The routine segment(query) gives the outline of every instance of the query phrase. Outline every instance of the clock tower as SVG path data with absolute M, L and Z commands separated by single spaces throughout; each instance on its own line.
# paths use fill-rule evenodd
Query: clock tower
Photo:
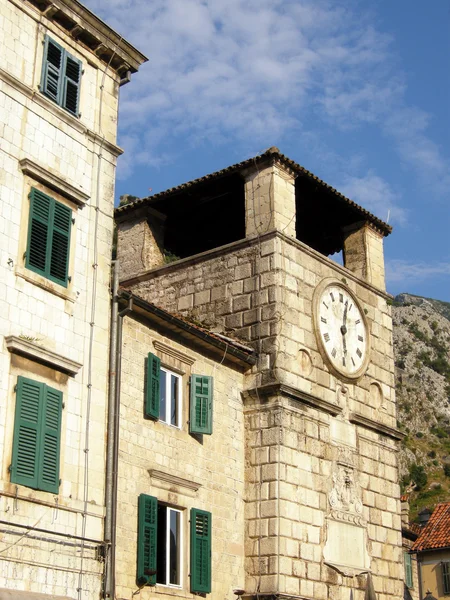
M 256 350 L 259 362 L 245 374 L 245 383 L 241 391 L 245 441 L 243 450 L 245 474 L 244 567 L 243 596 L 247 598 L 272 598 L 329 600 L 398 599 L 403 596 L 403 577 L 397 447 L 401 436 L 396 427 L 396 418 L 390 298 L 385 289 L 383 238 L 391 233 L 391 227 L 280 152 L 277 148 L 202 178 L 117 209 L 122 286 L 164 308 L 207 326 L 211 332 L 237 339 Z M 163 267 L 164 247 L 180 259 Z

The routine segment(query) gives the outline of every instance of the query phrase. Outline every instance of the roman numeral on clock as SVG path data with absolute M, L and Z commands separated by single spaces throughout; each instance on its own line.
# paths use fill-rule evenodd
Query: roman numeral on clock
M 328 306 L 325 302 L 324 300 L 323 302 L 324 306 L 328 309 Z
M 327 319 L 323 317 L 321 317 L 321 322 L 326 323 L 327 323 Z
M 330 292 L 330 296 L 333 303 L 335 299 L 334 300 L 334 296 L 332 292 Z
M 362 355 L 362 354 L 361 350 L 359 348 L 356 350 L 356 354 L 357 354 L 360 359 Z
M 332 352 L 331 353 L 332 357 L 335 358 L 337 354 L 337 352 L 336 348 L 333 348 Z
M 328 333 L 324 333 L 324 338 L 327 343 L 330 339 L 330 335 Z
M 339 293 L 339 299 L 342 304 L 344 301 L 343 294 Z
M 364 341 L 362 336 L 358 335 L 358 340 L 362 342 L 363 341 Z
M 361 323 L 361 322 L 359 319 L 355 321 L 355 325 L 357 325 Z

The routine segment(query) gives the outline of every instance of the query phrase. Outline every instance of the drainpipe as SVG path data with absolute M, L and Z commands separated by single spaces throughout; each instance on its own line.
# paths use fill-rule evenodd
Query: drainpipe
M 106 544 L 106 560 L 105 575 L 104 598 L 114 598 L 115 580 L 115 571 L 114 556 L 112 544 L 113 516 L 114 476 L 113 472 L 114 456 L 115 426 L 116 420 L 115 409 L 116 411 L 117 345 L 118 307 L 118 299 L 117 299 L 119 276 L 118 261 L 112 261 L 112 298 L 109 363 L 108 412 L 107 435 L 106 462 L 105 505 L 105 526 L 104 537 Z
M 111 536 L 111 580 L 112 586 L 110 589 L 110 598 L 115 599 L 115 566 L 117 510 L 118 482 L 118 463 L 119 451 L 120 429 L 119 425 L 120 419 L 120 402 L 121 380 L 122 339 L 123 323 L 123 319 L 128 313 L 132 312 L 133 300 L 131 296 L 128 300 L 128 306 L 120 312 L 118 312 L 117 327 L 117 341 L 115 361 L 116 368 L 115 389 L 114 424 L 113 447 L 113 457 L 112 474 L 113 478 L 112 493 L 112 513 Z

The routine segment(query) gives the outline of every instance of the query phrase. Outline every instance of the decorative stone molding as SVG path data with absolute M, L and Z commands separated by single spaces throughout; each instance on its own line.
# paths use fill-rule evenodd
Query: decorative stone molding
M 406 435 L 396 429 L 375 421 L 362 415 L 352 412 L 349 417 L 350 422 L 356 424 L 384 435 L 396 440 L 402 440 Z
M 4 338 L 9 352 L 23 356 L 32 360 L 46 365 L 56 370 L 67 374 L 73 377 L 78 373 L 82 366 L 81 364 L 47 349 L 41 346 L 36 343 L 20 337 L 11 335 Z
M 156 350 L 173 358 L 189 366 L 191 366 L 196 361 L 193 358 L 177 350 L 170 346 L 163 343 L 158 340 L 154 340 L 153 344 Z
M 201 484 L 196 482 L 179 477 L 173 475 L 165 472 L 153 469 L 151 469 L 148 471 L 152 480 L 156 480 L 172 486 L 175 486 L 185 488 L 193 492 L 197 492 L 202 486 Z
M 47 168 L 27 158 L 23 158 L 19 162 L 22 172 L 27 175 L 49 187 L 76 204 L 83 207 L 89 200 L 89 194 L 77 188 L 58 175 Z

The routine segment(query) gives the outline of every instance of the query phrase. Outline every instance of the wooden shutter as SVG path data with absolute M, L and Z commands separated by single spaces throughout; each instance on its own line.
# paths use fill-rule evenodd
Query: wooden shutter
M 442 565 L 443 586 L 443 590 L 444 594 L 450 594 L 450 562 L 443 562 Z
M 413 586 L 412 564 L 412 558 L 410 554 L 406 552 L 404 554 L 405 577 L 405 581 L 407 588 L 412 588 Z
M 11 482 L 20 484 L 37 489 L 38 483 L 39 441 L 42 400 L 44 392 L 44 384 L 19 376 L 16 391 L 16 403 L 11 470 Z
M 39 459 L 39 489 L 54 493 L 58 493 L 59 487 L 59 471 L 60 441 L 62 402 L 62 393 L 45 385 L 42 412 L 42 421 L 40 441 L 41 449 Z
M 156 585 L 157 544 L 157 498 L 150 496 L 141 493 L 138 500 L 138 532 L 137 583 L 139 586 L 146 585 Z
M 195 433 L 212 434 L 213 391 L 213 378 L 209 376 L 197 375 L 192 375 L 190 382 L 190 432 Z
M 149 353 L 147 358 L 146 371 L 145 409 L 145 415 L 155 420 L 159 420 L 160 390 L 160 360 L 156 355 Z
M 190 549 L 190 571 L 191 593 L 211 593 L 211 524 L 212 516 L 210 512 L 192 508 L 190 515 L 191 522 L 190 525 L 191 532 Z
M 78 116 L 80 85 L 82 70 L 82 65 L 81 61 L 66 53 L 64 64 L 64 78 L 61 104 L 65 109 Z
M 51 212 L 53 199 L 33 187 L 30 193 L 30 210 L 28 234 L 28 242 L 26 256 L 26 267 L 36 272 L 46 275 L 47 256 L 49 235 L 49 229 L 51 218 Z
M 52 223 L 50 252 L 49 265 L 49 275 L 51 279 L 67 287 L 68 277 L 68 270 L 72 211 L 66 206 L 58 202 L 54 201 L 54 207 Z
M 64 59 L 64 51 L 61 46 L 52 40 L 47 36 L 45 36 L 44 54 L 43 63 L 41 87 L 41 91 L 50 98 L 59 104 L 60 104 L 61 89 L 61 76 Z

